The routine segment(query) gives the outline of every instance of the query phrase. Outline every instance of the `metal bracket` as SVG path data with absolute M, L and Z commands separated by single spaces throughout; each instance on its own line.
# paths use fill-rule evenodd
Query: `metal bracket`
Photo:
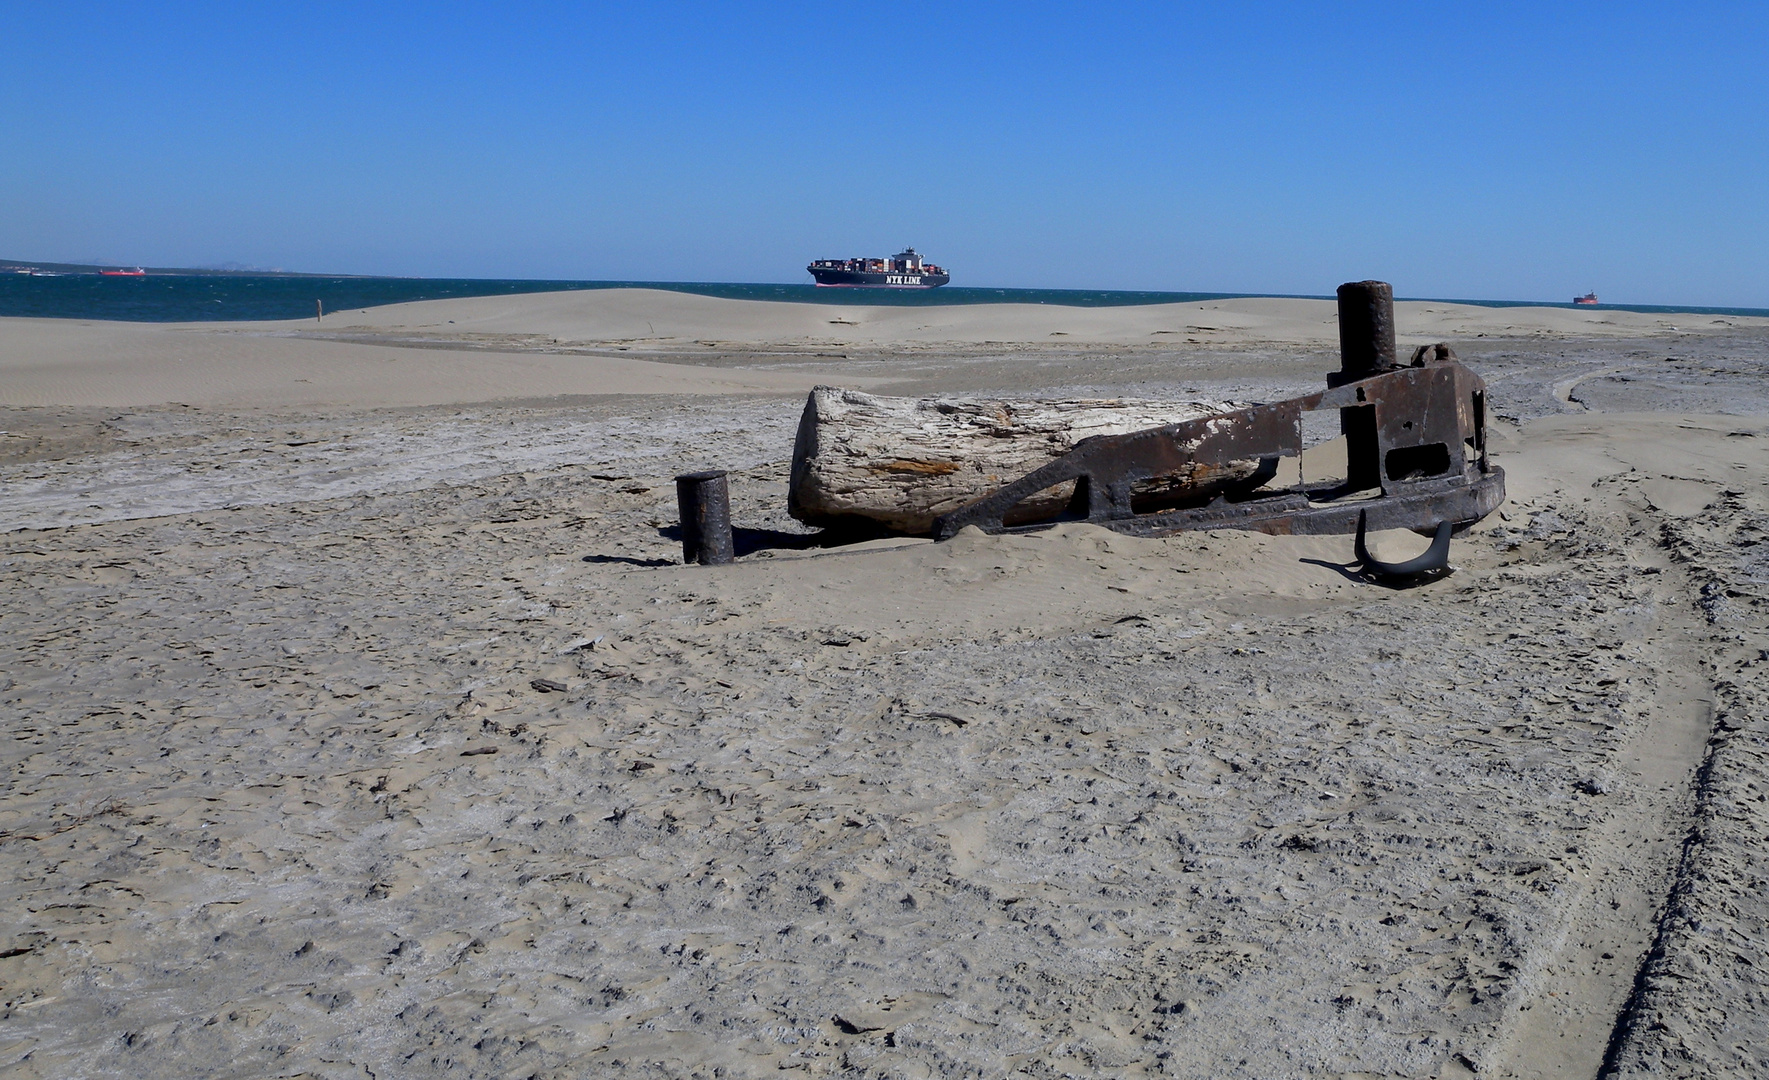
M 1451 522 L 1441 521 L 1435 531 L 1432 544 L 1424 553 L 1411 559 L 1394 563 L 1383 562 L 1374 558 L 1367 547 L 1365 514 L 1360 513 L 1356 533 L 1354 552 L 1364 571 L 1378 577 L 1400 580 L 1413 579 L 1448 570 L 1452 528 Z

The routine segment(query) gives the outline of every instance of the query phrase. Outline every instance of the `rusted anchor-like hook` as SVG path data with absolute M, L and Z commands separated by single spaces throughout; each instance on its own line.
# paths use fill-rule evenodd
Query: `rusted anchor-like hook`
M 1406 561 L 1394 563 L 1383 562 L 1373 557 L 1366 544 L 1366 514 L 1360 510 L 1355 541 L 1355 554 L 1365 572 L 1384 578 L 1399 579 L 1410 579 L 1448 570 L 1452 525 L 1450 521 L 1443 521 L 1437 526 L 1431 546 L 1422 554 Z

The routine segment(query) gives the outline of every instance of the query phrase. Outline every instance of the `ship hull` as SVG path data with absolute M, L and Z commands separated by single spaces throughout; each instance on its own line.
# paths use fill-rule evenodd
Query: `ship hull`
M 863 287 L 874 288 L 932 288 L 947 284 L 950 279 L 949 275 L 907 271 L 903 272 L 878 272 L 815 268 L 811 268 L 810 272 L 819 286 Z

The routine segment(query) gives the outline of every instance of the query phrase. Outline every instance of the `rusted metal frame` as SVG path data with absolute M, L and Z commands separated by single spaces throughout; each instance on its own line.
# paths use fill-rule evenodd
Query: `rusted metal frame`
M 1006 527 L 1001 518 L 1026 497 L 1063 482 L 1076 481 L 1072 514 L 1127 534 L 1160 535 L 1197 528 L 1239 527 L 1271 532 L 1351 533 L 1365 514 L 1373 527 L 1430 531 L 1445 520 L 1460 528 L 1490 513 L 1504 499 L 1503 473 L 1486 462 L 1484 426 L 1484 384 L 1471 371 L 1452 361 L 1373 374 L 1317 393 L 1208 418 L 1116 436 L 1100 436 L 1082 441 L 1069 454 L 936 521 L 935 535 L 944 540 L 970 524 L 992 532 L 1037 530 L 1055 522 Z M 1373 460 L 1348 460 L 1348 484 L 1339 491 L 1297 489 L 1251 498 L 1218 498 L 1206 506 L 1135 515 L 1130 493 L 1136 482 L 1198 466 L 1215 467 L 1256 458 L 1268 465 L 1302 452 L 1301 414 L 1331 408 L 1340 408 L 1349 433 L 1353 412 L 1370 421 L 1364 453 Z M 1393 477 L 1390 452 L 1415 448 L 1422 455 L 1440 443 L 1448 458 L 1446 467 L 1424 481 Z M 1375 499 L 1343 498 L 1374 480 L 1383 494 Z M 1471 480 L 1466 438 L 1474 440 L 1479 470 Z M 1252 487 L 1272 475 L 1274 468 L 1262 468 Z
M 1354 532 L 1360 513 L 1367 515 L 1368 527 L 1373 530 L 1407 529 L 1429 535 L 1446 520 L 1457 533 L 1497 509 L 1505 499 L 1503 470 L 1496 467 L 1471 483 L 1455 477 L 1448 481 L 1420 482 L 1404 494 L 1365 499 L 1349 498 L 1326 504 L 1310 501 L 1306 495 L 1291 491 L 1240 502 L 1223 501 L 1204 506 L 1091 522 L 1127 535 L 1155 537 L 1195 530 L 1236 528 L 1281 535 L 1342 535 Z M 1049 528 L 1055 521 L 992 529 L 980 522 L 970 522 L 990 532 L 1031 532 Z
M 1406 368 L 1377 378 L 1387 384 L 1369 395 L 1376 405 L 1376 442 L 1378 479 L 1385 494 L 1393 494 L 1406 480 L 1393 477 L 1389 458 L 1395 451 L 1424 450 L 1441 443 L 1448 458 L 1446 469 L 1432 475 L 1464 475 L 1468 468 L 1464 431 L 1473 431 L 1467 394 L 1462 393 L 1463 386 L 1476 378 L 1458 365 L 1445 364 L 1419 368 Z M 1366 386 L 1378 380 L 1368 380 L 1354 386 Z
M 1299 455 L 1301 450 L 1300 416 L 1319 395 L 1254 407 L 1227 414 L 1115 436 L 1097 436 L 1082 440 L 1071 452 L 936 522 L 936 537 L 945 539 L 970 523 L 1001 532 L 1003 516 L 1023 500 L 1043 490 L 1072 480 L 1077 483 L 1072 510 L 1094 522 L 1134 518 L 1130 495 L 1136 482 L 1180 471 L 1194 465 L 1219 466 L 1235 461 Z

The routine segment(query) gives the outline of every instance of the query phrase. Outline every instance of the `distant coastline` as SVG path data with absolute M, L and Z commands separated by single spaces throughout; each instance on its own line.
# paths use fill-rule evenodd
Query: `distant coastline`
M 143 267 L 146 276 L 202 277 L 320 278 L 325 279 L 363 278 L 363 275 L 320 274 L 238 266 L 212 267 Z M 107 271 L 135 269 L 138 264 L 36 262 L 0 259 L 0 274 L 16 275 L 28 270 L 34 270 L 58 276 L 81 276 L 98 275 Z
M 100 277 L 105 265 L 0 260 L 0 317 L 64 318 L 140 322 L 264 321 L 313 317 L 317 300 L 331 313 L 416 301 L 549 292 L 620 289 L 656 289 L 717 298 L 850 306 L 941 306 L 995 304 L 1030 304 L 1089 308 L 1199 302 L 1248 298 L 1333 299 L 1330 295 L 1001 288 L 950 286 L 935 290 L 869 290 L 862 295 L 846 290 L 819 289 L 816 285 L 771 283 L 412 278 L 253 270 L 145 267 L 146 277 Z M 1769 317 L 1769 309 L 1606 304 L 1578 309 L 1656 313 Z M 1574 308 L 1570 302 L 1510 301 L 1406 297 L 1400 299 L 1498 308 L 1521 307 Z M 37 277 L 17 271 L 29 267 L 61 276 Z

